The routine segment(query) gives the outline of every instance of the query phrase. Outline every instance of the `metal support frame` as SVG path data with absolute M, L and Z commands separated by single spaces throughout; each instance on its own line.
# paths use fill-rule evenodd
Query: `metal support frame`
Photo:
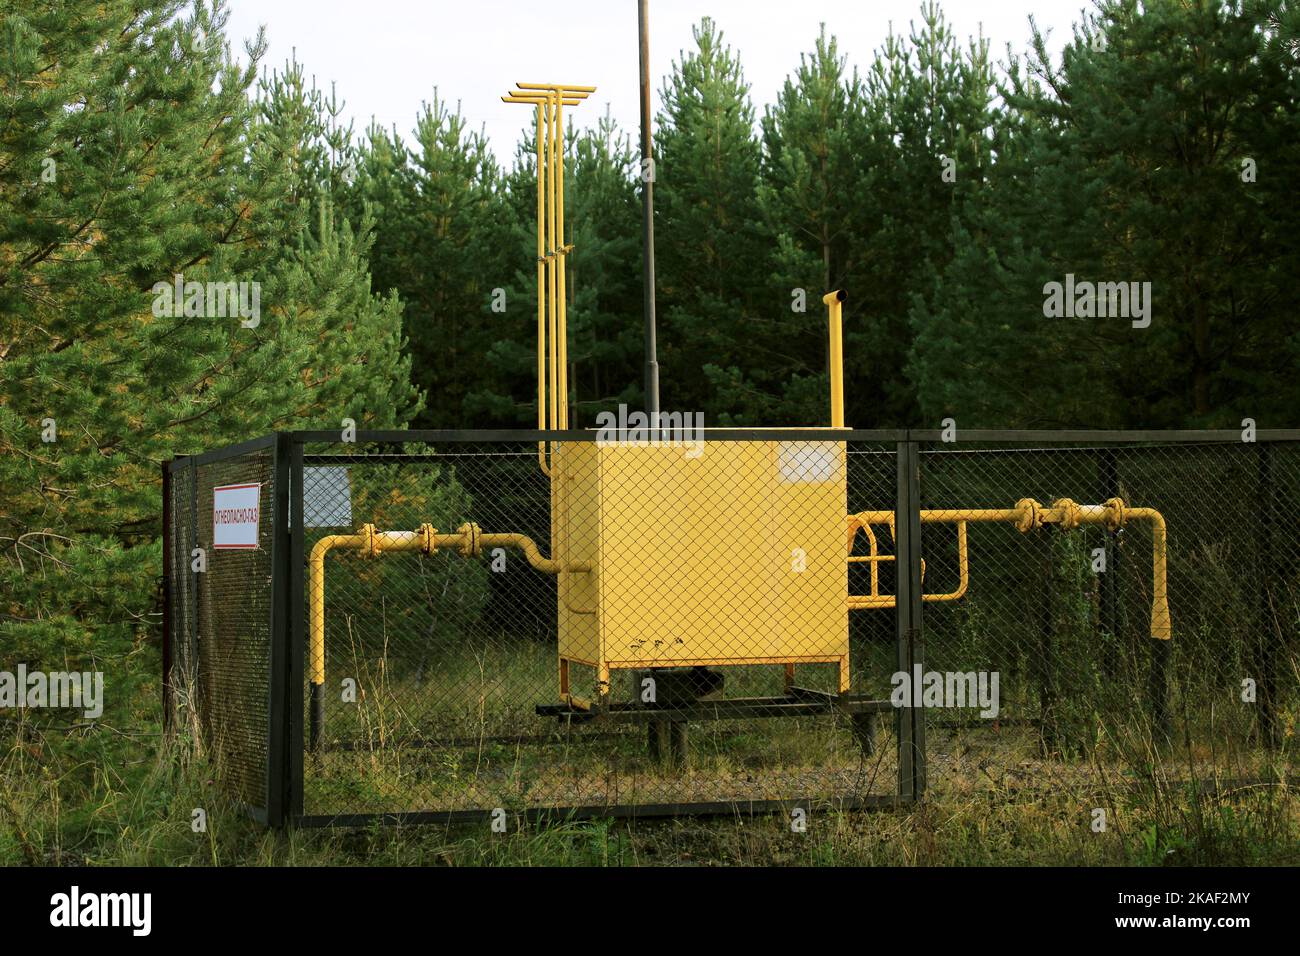
M 841 696 L 794 687 L 794 693 L 787 697 L 735 698 L 666 705 L 646 705 L 616 702 L 597 709 L 581 709 L 562 704 L 536 705 L 536 713 L 543 716 L 564 718 L 579 723 L 599 723 L 630 724 L 785 717 L 836 714 L 852 715 L 886 712 L 893 709 L 891 702 L 858 695 Z

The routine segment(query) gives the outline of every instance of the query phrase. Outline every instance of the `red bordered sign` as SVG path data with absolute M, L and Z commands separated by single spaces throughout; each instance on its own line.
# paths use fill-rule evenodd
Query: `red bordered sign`
M 218 549 L 257 549 L 259 545 L 260 501 L 260 483 L 250 483 L 215 487 L 213 493 L 213 548 Z

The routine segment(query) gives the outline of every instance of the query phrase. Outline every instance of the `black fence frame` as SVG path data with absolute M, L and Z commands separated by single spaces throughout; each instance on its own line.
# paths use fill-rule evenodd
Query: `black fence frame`
M 273 480 L 271 636 L 266 788 L 264 807 L 246 807 L 253 819 L 269 826 L 363 826 L 372 824 L 471 823 L 489 820 L 492 809 L 346 814 L 305 814 L 303 808 L 306 627 L 305 617 L 305 522 L 290 522 L 290 515 L 304 515 L 304 473 L 307 461 L 329 460 L 332 456 L 305 453 L 306 444 L 362 446 L 451 443 L 596 441 L 599 433 L 592 430 L 360 430 L 346 443 L 340 430 L 308 430 L 276 433 L 196 455 L 179 457 L 163 464 L 164 578 L 163 692 L 164 722 L 170 731 L 173 708 L 174 556 L 171 552 L 173 476 L 185 469 L 191 476 L 189 548 L 195 547 L 198 467 L 270 448 Z M 924 661 L 925 650 L 922 596 L 920 478 L 922 445 L 945 441 L 939 429 L 709 429 L 708 441 L 834 440 L 893 444 L 896 448 L 896 554 L 900 568 L 896 609 L 896 642 L 899 670 L 909 672 Z M 746 815 L 825 807 L 825 802 L 794 798 L 784 800 L 722 801 L 528 808 L 517 811 L 516 817 L 531 822 L 571 819 L 661 817 L 683 815 Z M 969 430 L 958 432 L 961 443 L 1120 444 L 1244 443 L 1241 430 Z M 895 711 L 898 752 L 898 787 L 895 795 L 865 795 L 833 802 L 836 809 L 875 809 L 904 806 L 922 800 L 926 789 L 926 713 L 920 704 Z M 1255 443 L 1300 442 L 1300 429 L 1258 429 Z M 339 456 L 340 460 L 357 461 L 363 456 Z M 197 617 L 197 606 L 190 608 L 192 623 Z M 1266 508 L 1262 523 L 1272 524 Z
M 189 567 L 192 551 L 197 547 L 198 469 L 204 465 L 225 461 L 261 451 L 271 451 L 273 492 L 272 538 L 271 648 L 268 699 L 266 791 L 261 805 L 241 804 L 256 821 L 276 828 L 285 824 L 285 756 L 289 743 L 285 718 L 287 663 L 290 652 L 285 583 L 290 579 L 288 523 L 289 459 L 290 433 L 276 433 L 192 456 L 181 456 L 162 464 L 163 521 L 163 720 L 165 732 L 174 732 L 175 698 L 174 643 L 178 638 L 175 627 L 176 557 L 172 552 L 174 521 L 172 504 L 175 474 L 188 472 L 190 490 L 187 519 L 183 525 L 188 531 L 180 563 Z M 197 643 L 199 620 L 197 572 L 190 570 L 189 604 L 186 624 L 188 639 Z

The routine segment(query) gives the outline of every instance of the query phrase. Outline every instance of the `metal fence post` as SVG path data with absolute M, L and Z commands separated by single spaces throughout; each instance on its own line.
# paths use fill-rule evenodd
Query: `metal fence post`
M 186 558 L 190 565 L 189 622 L 189 649 L 188 664 L 194 672 L 190 677 L 197 676 L 199 656 L 199 611 L 200 575 L 194 568 L 192 557 L 194 550 L 199 547 L 197 539 L 198 515 L 198 467 L 194 457 L 189 458 L 190 477 L 189 546 Z M 191 685 L 191 693 L 198 689 Z
M 286 644 L 288 653 L 286 742 L 287 754 L 286 821 L 291 826 L 303 815 L 304 740 L 303 729 L 306 636 L 304 624 L 305 584 L 304 457 L 303 444 L 296 432 L 289 435 L 288 489 L 289 497 L 289 544 L 287 565 L 288 601 Z
M 1258 678 L 1258 699 L 1261 736 L 1267 746 L 1277 748 L 1282 742 L 1282 724 L 1278 711 L 1278 662 L 1282 650 L 1273 615 L 1272 602 L 1275 556 L 1272 528 L 1276 518 L 1276 486 L 1272 472 L 1272 446 L 1266 440 L 1257 443 L 1257 578 Z
M 899 670 L 912 679 L 918 668 L 924 669 L 922 608 L 920 495 L 919 488 L 919 446 L 914 440 L 897 444 L 896 556 L 897 576 L 896 621 Z M 905 799 L 916 800 L 922 797 L 925 787 L 925 717 L 922 700 L 912 699 L 911 707 L 898 709 L 896 715 L 899 746 L 899 795 Z
M 172 536 L 171 479 L 169 463 L 165 461 L 161 464 L 162 521 L 163 607 L 162 634 L 162 698 L 164 735 L 170 737 L 174 732 L 172 674 L 173 663 L 172 654 L 172 621 L 173 595 Z
M 287 671 L 289 629 L 287 624 L 289 567 L 289 443 L 287 433 L 277 433 L 273 447 L 272 468 L 272 497 L 273 519 L 271 543 L 271 581 L 270 678 L 268 682 L 267 815 L 268 826 L 278 827 L 284 824 L 285 814 L 287 774 L 285 760 L 287 741 Z

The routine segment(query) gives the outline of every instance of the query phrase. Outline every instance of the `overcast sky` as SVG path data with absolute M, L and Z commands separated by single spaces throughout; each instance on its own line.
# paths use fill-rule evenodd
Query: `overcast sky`
M 444 98 L 458 102 L 474 128 L 484 127 L 497 156 L 507 164 L 531 110 L 498 99 L 517 81 L 554 82 L 597 86 L 597 92 L 573 113 L 581 126 L 609 108 L 622 127 L 635 138 L 638 122 L 637 0 L 566 0 L 560 3 L 507 0 L 228 0 L 230 37 L 242 55 L 242 37 L 252 37 L 260 24 L 267 27 L 269 47 L 263 66 L 279 68 L 293 53 L 327 93 L 332 80 L 360 135 L 372 117 L 407 137 L 421 106 L 437 87 Z M 919 14 L 920 0 L 650 0 L 651 64 L 656 110 L 663 77 L 692 41 L 691 28 L 704 15 L 712 16 L 739 55 L 759 115 L 804 53 L 812 48 L 821 22 L 839 39 L 841 54 L 864 71 L 892 25 L 901 34 Z M 1090 0 L 950 0 L 941 7 L 961 38 L 981 32 L 990 40 L 994 59 L 1003 60 L 1008 41 L 1018 53 L 1027 46 L 1030 13 L 1041 28 L 1051 30 L 1051 49 L 1058 51 Z

